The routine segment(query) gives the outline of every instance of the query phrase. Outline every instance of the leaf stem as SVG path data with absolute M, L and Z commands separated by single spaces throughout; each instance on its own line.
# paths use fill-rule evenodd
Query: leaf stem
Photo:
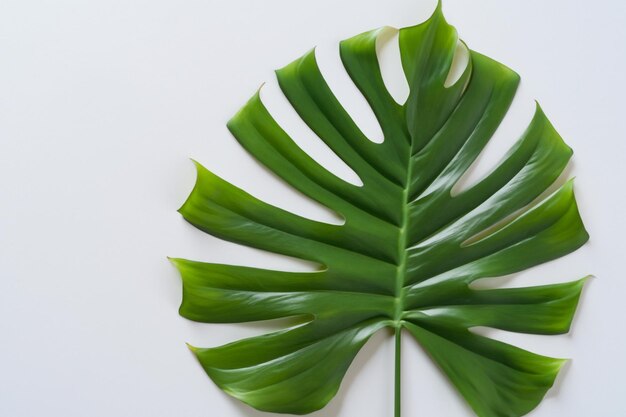
M 402 330 L 401 326 L 395 327 L 395 372 L 394 395 L 394 417 L 401 417 L 401 330 Z

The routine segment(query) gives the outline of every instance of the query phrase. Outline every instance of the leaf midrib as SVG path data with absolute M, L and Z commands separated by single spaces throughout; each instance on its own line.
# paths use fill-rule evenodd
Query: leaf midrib
M 407 160 L 407 173 L 405 181 L 405 185 L 403 190 L 402 213 L 402 218 L 400 230 L 398 238 L 398 258 L 400 261 L 397 267 L 395 281 L 395 308 L 393 320 L 394 320 L 394 326 L 397 330 L 402 327 L 402 317 L 404 312 L 405 290 L 405 283 L 408 255 L 407 247 L 408 243 L 409 202 L 409 193 L 412 175 L 413 167 L 410 156 L 411 152 L 411 147 L 409 147 L 409 157 Z

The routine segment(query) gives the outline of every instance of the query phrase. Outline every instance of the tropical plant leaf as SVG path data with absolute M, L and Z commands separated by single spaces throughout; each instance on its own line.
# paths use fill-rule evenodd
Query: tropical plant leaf
M 227 123 L 232 134 L 254 157 L 299 192 L 338 213 L 346 222 L 339 226 L 311 220 L 267 204 L 214 175 L 197 163 L 197 184 L 179 212 L 195 227 L 225 240 L 321 264 L 317 272 L 297 273 L 173 259 L 183 278 L 182 316 L 198 322 L 233 323 L 298 316 L 304 318 L 302 325 L 212 348 L 191 348 L 212 380 L 225 392 L 259 410 L 302 415 L 320 409 L 334 396 L 350 363 L 371 335 L 385 326 L 396 330 L 396 416 L 400 416 L 400 339 L 404 328 L 422 345 L 480 417 L 522 416 L 537 406 L 554 381 L 564 360 L 542 356 L 473 333 L 471 327 L 486 326 L 509 331 L 550 335 L 568 332 L 584 280 L 529 288 L 475 289 L 469 285 L 476 280 L 514 273 L 570 253 L 589 239 L 578 212 L 571 181 L 537 203 L 562 172 L 572 154 L 539 107 L 523 136 L 489 175 L 465 191 L 455 194 L 452 189 L 486 145 L 507 112 L 520 80 L 517 74 L 501 64 L 471 50 L 468 66 L 454 84 L 445 87 L 458 40 L 455 29 L 446 23 L 439 5 L 427 22 L 399 30 L 402 66 L 411 90 L 405 104 L 397 104 L 384 86 L 375 50 L 379 29 L 340 42 L 341 59 L 348 73 L 373 110 L 385 136 L 382 143 L 371 142 L 342 107 L 320 73 L 313 51 L 276 72 L 281 89 L 301 118 L 362 180 L 363 186 L 352 185 L 334 175 L 301 150 L 272 117 L 257 94 Z

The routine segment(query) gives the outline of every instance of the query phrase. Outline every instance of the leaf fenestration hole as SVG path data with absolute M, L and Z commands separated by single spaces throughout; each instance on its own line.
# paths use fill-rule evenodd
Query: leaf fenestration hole
M 486 277 L 477 279 L 469 284 L 470 289 L 476 291 L 496 289 L 533 287 L 537 286 L 554 284 L 577 280 L 584 277 L 582 274 L 564 274 L 563 271 L 570 269 L 578 271 L 587 271 L 589 268 L 588 260 L 581 257 L 574 260 L 562 258 L 556 259 L 529 269 L 495 277 Z
M 382 130 L 374 113 L 364 97 L 350 78 L 342 63 L 339 53 L 339 48 L 336 43 L 332 48 L 324 47 L 317 47 L 315 51 L 318 65 L 323 76 L 332 91 L 339 102 L 366 137 L 376 143 L 382 143 L 384 138 Z
M 570 177 L 572 171 L 573 163 L 570 159 L 570 161 L 560 175 L 553 183 L 531 202 L 525 206 L 517 210 L 483 230 L 472 236 L 462 243 L 463 247 L 471 245 L 478 242 L 505 227 L 516 219 L 532 209 L 548 198 L 552 194 L 565 184 Z
M 310 323 L 315 319 L 311 314 L 303 314 L 301 315 L 282 317 L 274 319 L 254 321 L 250 322 L 238 323 L 239 327 L 250 331 L 250 337 L 260 336 L 270 332 L 285 330 L 292 330 L 306 325 Z
M 304 122 L 292 107 L 280 89 L 276 80 L 271 80 L 265 84 L 261 91 L 261 99 L 272 116 L 286 133 L 292 138 L 297 145 L 313 159 L 339 178 L 357 186 L 361 186 L 362 182 L 356 173 L 349 167 L 333 152 L 315 134 Z M 261 192 L 270 188 L 280 190 L 270 195 L 256 196 L 263 200 L 293 213 L 317 221 L 337 225 L 343 225 L 346 221 L 341 215 L 321 204 L 296 191 L 280 179 L 279 182 L 282 187 L 261 187 Z M 274 174 L 269 171 L 267 172 L 275 178 Z
M 232 155 L 223 161 L 218 160 L 211 164 L 211 171 L 232 184 L 242 189 L 260 200 L 289 212 L 316 221 L 336 225 L 343 225 L 346 221 L 341 215 L 296 190 L 255 158 L 233 140 Z M 262 100 L 269 110 L 274 107 L 275 103 L 281 100 L 286 101 L 275 81 L 266 85 L 261 90 Z M 284 117 L 276 117 L 278 112 L 272 112 L 272 116 L 285 128 Z M 296 112 L 286 103 L 287 110 Z M 293 135 L 289 129 L 285 129 L 289 135 Z M 237 163 L 233 164 L 234 159 Z
M 562 356 L 562 351 L 559 353 L 560 348 L 555 345 L 557 337 L 563 338 L 567 336 L 563 335 L 546 335 L 527 333 L 520 333 L 484 326 L 475 326 L 468 329 L 473 334 L 518 347 L 524 350 L 535 352 L 540 352 L 539 354 L 555 357 Z
M 404 104 L 408 98 L 410 92 L 410 88 L 402 67 L 399 42 L 399 33 L 398 29 L 390 27 L 385 27 L 380 30 L 376 43 L 376 50 L 382 78 L 386 88 L 394 100 L 399 104 Z
M 190 335 L 188 339 L 193 346 L 206 346 L 227 344 L 242 339 L 261 336 L 270 332 L 278 331 L 288 329 L 293 329 L 307 325 L 313 319 L 309 316 L 302 315 L 259 321 L 236 323 L 208 323 L 187 321 L 186 325 Z
M 268 82 L 261 90 L 261 99 L 271 115 L 300 148 L 323 167 L 338 177 L 349 183 L 361 187 L 363 183 L 359 176 L 324 143 L 298 115 L 280 89 L 276 80 L 271 81 L 273 82 Z
M 532 119 L 536 108 L 534 100 L 520 88 L 517 93 L 508 112 L 500 125 L 492 137 L 476 159 L 454 185 L 451 190 L 451 195 L 455 196 L 471 188 L 482 180 L 490 173 L 503 161 L 506 154 L 521 137 Z
M 317 262 L 307 260 L 259 249 L 236 243 L 223 240 L 213 236 L 209 236 L 204 232 L 185 222 L 185 232 L 190 240 L 190 250 L 185 254 L 185 258 L 203 262 L 218 263 L 238 266 L 242 266 L 288 272 L 313 273 L 325 270 L 325 266 Z
M 469 63 L 469 57 L 470 59 L 469 51 L 466 45 L 462 41 L 457 41 L 457 44 L 453 58 L 447 77 L 444 83 L 444 87 L 448 88 L 454 85 L 460 78 L 467 67 Z

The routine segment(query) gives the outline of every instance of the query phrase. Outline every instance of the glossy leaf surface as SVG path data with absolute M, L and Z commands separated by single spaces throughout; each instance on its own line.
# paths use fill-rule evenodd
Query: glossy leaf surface
M 182 316 L 198 322 L 231 323 L 299 316 L 304 322 L 298 326 L 214 348 L 192 348 L 207 374 L 223 391 L 259 410 L 302 415 L 320 409 L 332 399 L 357 352 L 378 329 L 393 327 L 398 341 L 403 328 L 417 340 L 449 378 L 479 417 L 522 416 L 537 406 L 554 381 L 564 360 L 542 356 L 472 333 L 471 327 L 485 326 L 516 332 L 553 335 L 568 332 L 584 280 L 529 288 L 475 289 L 469 285 L 475 280 L 511 274 L 568 254 L 589 239 L 578 212 L 570 180 L 546 198 L 542 196 L 563 171 L 572 154 L 539 107 L 523 136 L 491 173 L 465 191 L 453 193 L 453 187 L 482 151 L 505 116 L 520 81 L 516 73 L 499 63 L 471 50 L 469 64 L 455 84 L 445 86 L 458 41 L 455 29 L 446 23 L 439 7 L 425 23 L 399 30 L 402 65 L 411 91 L 405 104 L 397 104 L 384 86 L 376 53 L 377 29 L 340 42 L 341 59 L 348 73 L 373 110 L 385 137 L 382 143 L 371 142 L 342 107 L 320 73 L 313 51 L 276 72 L 281 89 L 301 118 L 360 178 L 364 186 L 356 186 L 338 178 L 300 149 L 269 113 L 257 93 L 227 124 L 233 135 L 254 157 L 299 192 L 338 213 L 346 223 L 333 225 L 307 219 L 270 205 L 233 186 L 197 164 L 197 183 L 179 212 L 195 227 L 226 240 L 320 264 L 317 272 L 297 273 L 173 259 L 183 278 Z

